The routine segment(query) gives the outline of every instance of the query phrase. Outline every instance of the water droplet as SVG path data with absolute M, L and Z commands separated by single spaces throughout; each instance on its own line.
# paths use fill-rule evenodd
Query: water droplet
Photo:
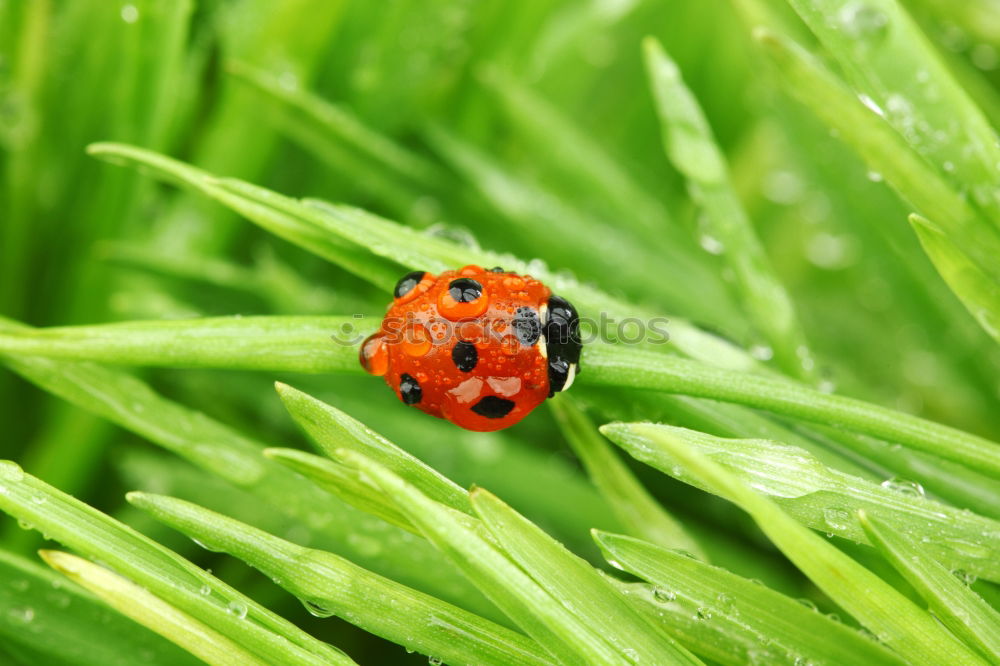
M 207 596 L 211 594 L 211 588 L 209 585 L 205 584 L 206 585 L 202 585 L 199 589 L 199 593 L 204 596 Z
M 850 526 L 852 521 L 850 512 L 842 508 L 827 508 L 823 510 L 824 522 L 828 528 L 836 532 L 841 532 L 847 530 Z
M 885 112 L 870 96 L 863 94 L 859 94 L 858 97 L 862 104 L 881 117 L 885 117 Z
M 708 620 L 712 618 L 713 614 L 710 608 L 704 607 L 698 607 L 694 619 L 701 620 Z
M 430 656 L 432 657 L 428 657 L 428 664 L 431 666 L 440 666 L 443 664 L 443 660 L 441 658 Z
M 957 569 L 950 572 L 964 585 L 969 586 L 976 582 L 977 576 L 966 571 L 962 569 Z
M 773 349 L 767 345 L 759 344 L 751 346 L 750 352 L 751 356 L 756 359 L 762 361 L 767 361 L 773 358 Z
M 972 49 L 970 57 L 974 65 L 978 68 L 985 71 L 990 71 L 996 69 L 1000 61 L 998 57 L 997 50 L 992 46 L 988 44 L 979 44 Z
M 32 524 L 22 519 L 18 519 L 17 523 L 19 528 L 26 530 L 30 530 L 34 529 Z
M 248 611 L 247 604 L 237 600 L 232 600 L 227 606 L 227 610 L 230 614 L 242 619 L 246 618 Z
M 120 13 L 121 19 L 127 23 L 132 24 L 136 23 L 138 21 L 140 14 L 138 9 L 135 5 L 127 4 L 121 7 Z
M 334 611 L 330 610 L 314 600 L 302 600 L 303 605 L 310 614 L 316 617 L 323 618 L 334 616 Z
M 17 624 L 26 625 L 32 622 L 35 616 L 35 612 L 33 608 L 29 607 L 16 607 L 9 609 L 8 614 L 11 621 Z
M 815 612 L 818 610 L 816 604 L 812 600 L 805 598 L 799 598 L 795 600 L 808 609 Z
M 873 170 L 869 170 L 866 175 L 868 179 L 872 182 L 879 183 L 884 181 L 884 178 L 882 174 Z
M 717 238 L 707 233 L 702 233 L 699 238 L 699 243 L 702 248 L 709 253 L 715 255 L 721 255 L 725 250 L 724 244 Z
M 672 591 L 659 587 L 654 587 L 652 590 L 652 597 L 659 603 L 668 603 L 674 601 L 676 598 L 676 594 Z
M 845 33 L 854 38 L 863 38 L 869 40 L 882 37 L 888 30 L 889 20 L 886 14 L 865 2 L 854 2 L 843 7 L 838 15 L 839 22 Z
M 923 497 L 925 492 L 922 486 L 916 482 L 896 477 L 893 477 L 882 482 L 880 487 L 903 494 L 915 497 Z

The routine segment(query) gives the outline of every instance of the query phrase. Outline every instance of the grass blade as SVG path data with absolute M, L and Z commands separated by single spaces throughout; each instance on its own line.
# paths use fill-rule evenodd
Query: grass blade
M 74 555 L 57 551 L 41 551 L 40 556 L 49 566 L 95 594 L 113 608 L 141 625 L 158 633 L 209 664 L 226 665 L 247 664 L 264 666 L 267 662 L 260 659 L 223 635 L 160 599 L 142 587 L 106 569 Z
M 837 61 L 860 92 L 867 95 L 882 109 L 885 120 L 922 156 L 937 167 L 957 187 L 967 188 L 975 204 L 985 212 L 994 229 L 1000 229 L 1000 201 L 996 193 L 996 165 L 1000 163 L 1000 144 L 995 133 L 980 110 L 948 70 L 930 42 L 897 0 L 858 0 L 846 6 L 839 0 L 787 0 Z
M 334 456 L 337 451 L 345 449 L 356 451 L 377 462 L 403 478 L 433 500 L 460 511 L 471 514 L 471 508 L 466 491 L 423 462 L 403 450 L 365 425 L 341 411 L 285 384 L 277 383 L 276 388 L 290 414 L 327 455 Z
M 550 401 L 549 406 L 566 439 L 585 468 L 589 477 L 612 508 L 620 522 L 633 535 L 664 546 L 684 550 L 706 561 L 705 552 L 694 538 L 687 533 L 681 523 L 671 515 L 653 498 L 629 469 L 618 457 L 590 420 L 569 396 L 558 396 Z
M 653 424 L 611 424 L 602 427 L 602 431 L 614 441 L 637 440 L 644 446 L 661 449 L 684 466 L 712 491 L 735 503 L 750 515 L 772 542 L 828 596 L 876 635 L 881 641 L 908 661 L 923 663 L 929 660 L 953 664 L 979 664 L 983 661 L 957 641 L 930 616 L 881 579 L 787 515 L 771 501 L 759 495 L 720 466 L 694 449 L 673 432 L 654 425 Z
M 32 657 L 24 657 L 25 663 L 79 664 L 83 666 L 132 666 L 135 662 L 135 655 L 142 654 L 145 661 L 153 665 L 178 666 L 198 663 L 194 657 L 153 632 L 140 628 L 73 583 L 28 559 L 0 550 L 0 627 L 0 643 L 13 652 L 35 652 Z
M 910 221 L 925 251 L 944 280 L 978 323 L 995 340 L 1000 343 L 1000 284 L 987 275 L 929 221 L 917 215 L 910 215 Z
M 471 493 L 473 508 L 504 551 L 555 598 L 571 609 L 583 623 L 596 630 L 622 655 L 634 663 L 697 664 L 701 662 L 667 636 L 655 629 L 627 603 L 615 588 L 587 563 L 571 553 L 540 529 L 487 491 L 477 487 Z
M 195 368 L 199 367 L 317 373 L 342 372 L 360 372 L 355 344 L 369 331 L 359 329 L 363 320 L 353 317 L 265 316 L 247 317 L 237 316 L 188 320 L 144 321 L 37 329 L 29 328 L 0 332 L 0 353 L 39 355 L 50 358 L 127 365 Z
M 342 652 L 317 640 L 181 557 L 113 519 L 25 473 L 12 462 L 0 462 L 0 509 L 51 538 L 84 555 L 104 563 L 177 608 L 232 639 L 268 663 L 283 664 L 354 664 Z
M 69 362 L 28 356 L 5 357 L 6 364 L 27 379 L 66 400 L 142 436 L 230 483 L 247 490 L 296 521 L 310 531 L 325 535 L 343 552 L 376 571 L 474 608 L 489 608 L 477 591 L 458 575 L 441 566 L 441 556 L 430 547 L 403 531 L 389 528 L 380 520 L 356 510 L 310 484 L 304 484 L 296 474 L 261 455 L 264 445 L 199 412 L 159 396 L 145 383 L 127 374 L 94 364 Z M 367 546 L 371 539 L 379 541 L 383 548 L 373 549 Z
M 884 647 L 824 614 L 811 610 L 798 601 L 720 568 L 705 564 L 679 553 L 630 537 L 595 531 L 594 538 L 610 563 L 653 584 L 652 601 L 662 621 L 678 632 L 689 647 L 707 658 L 728 663 L 822 663 L 901 664 L 901 660 Z M 688 612 L 674 612 L 673 607 L 682 603 L 697 610 L 693 616 Z M 760 637 L 767 637 L 769 644 L 763 644 Z
M 889 523 L 860 511 L 858 518 L 870 540 L 884 557 L 896 568 L 917 591 L 929 606 L 931 612 L 958 637 L 990 661 L 1000 661 L 1000 614 L 973 591 L 952 572 L 927 555 L 923 547 L 916 544 L 913 540 L 891 528 Z
M 787 513 L 811 528 L 865 544 L 871 543 L 855 517 L 861 509 L 886 520 L 910 538 L 919 540 L 926 552 L 953 566 L 994 581 L 1000 581 L 1000 522 L 930 500 L 922 496 L 919 486 L 889 482 L 881 485 L 828 468 L 804 450 L 771 441 L 719 438 L 691 430 L 663 425 L 658 429 L 668 435 L 679 437 L 761 494 L 767 495 Z M 706 486 L 661 448 L 644 449 L 642 440 L 623 439 L 618 442 L 635 458 L 658 469 L 665 470 L 680 480 L 707 490 Z
M 665 152 L 686 179 L 689 195 L 702 210 L 706 236 L 719 244 L 718 252 L 733 272 L 740 302 L 762 341 L 770 347 L 779 366 L 792 376 L 807 380 L 814 379 L 814 363 L 789 295 L 775 274 L 746 212 L 733 186 L 724 155 L 716 143 L 709 125 L 695 97 L 682 79 L 679 68 L 654 38 L 647 38 L 643 44 L 645 64 L 661 125 Z
M 996 280 L 1000 279 L 1000 270 L 994 258 L 1000 254 L 1000 239 L 994 230 L 985 225 L 974 208 L 942 175 L 917 154 L 893 128 L 867 106 L 831 72 L 796 44 L 765 30 L 755 33 L 766 53 L 775 64 L 789 94 L 798 99 L 813 111 L 819 119 L 838 133 L 867 164 L 871 172 L 878 174 L 908 203 L 920 213 L 939 224 L 947 233 L 979 266 Z
M 595 316 L 602 312 L 613 318 L 644 317 L 655 318 L 658 313 L 628 304 L 535 263 L 530 264 L 507 255 L 470 249 L 389 221 L 356 208 L 314 200 L 298 201 L 238 180 L 216 178 L 205 172 L 154 152 L 122 144 L 101 143 L 89 146 L 89 153 L 110 161 L 146 169 L 161 180 L 181 186 L 188 185 L 232 208 L 263 228 L 355 273 L 389 293 L 404 270 L 399 265 L 430 271 L 441 271 L 472 263 L 484 266 L 501 265 L 516 272 L 530 273 L 570 300 L 584 313 L 589 312 Z M 749 354 L 721 338 L 704 332 L 684 320 L 675 317 L 670 319 L 670 343 L 677 349 L 693 358 L 724 367 L 750 370 L 760 367 Z
M 522 635 L 442 601 L 372 573 L 334 554 L 298 546 L 240 522 L 185 501 L 163 496 L 133 492 L 128 495 L 129 502 L 213 550 L 228 552 L 258 569 L 303 602 L 313 614 L 321 616 L 336 615 L 364 629 L 412 650 L 455 664 L 546 664 L 552 660 L 542 647 Z
M 586 370 L 579 381 L 593 384 L 656 390 L 736 403 L 815 423 L 838 426 L 921 450 L 1000 478 L 1000 445 L 980 437 L 940 424 L 853 398 L 820 392 L 780 378 L 734 372 L 679 358 L 616 346 L 595 344 L 585 347 L 581 363 Z
M 371 494 L 370 485 L 365 482 L 358 470 L 330 459 L 311 454 L 295 449 L 270 448 L 264 450 L 264 456 L 285 466 L 308 479 L 321 488 L 358 509 L 392 524 L 419 535 L 419 530 L 402 514 L 396 509 L 394 504 L 381 494 Z
M 344 451 L 341 457 L 352 462 L 397 504 L 398 509 L 436 546 L 489 598 L 528 634 L 549 650 L 558 661 L 569 664 L 604 663 L 610 664 L 627 663 L 595 630 L 585 624 L 506 556 L 484 532 L 477 520 L 470 524 L 465 514 L 435 502 L 386 468 L 354 452 Z

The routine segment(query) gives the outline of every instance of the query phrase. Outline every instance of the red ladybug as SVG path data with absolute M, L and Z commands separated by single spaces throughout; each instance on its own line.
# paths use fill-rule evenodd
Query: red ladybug
M 577 311 L 568 301 L 552 294 L 544 284 L 530 277 L 507 272 L 498 267 L 487 270 L 471 265 L 456 271 L 447 271 L 436 276 L 419 270 L 403 276 L 395 287 L 393 300 L 379 330 L 363 342 L 359 355 L 362 366 L 373 375 L 382 376 L 404 403 L 472 431 L 494 431 L 517 423 L 545 399 L 570 386 L 578 369 L 581 346 Z

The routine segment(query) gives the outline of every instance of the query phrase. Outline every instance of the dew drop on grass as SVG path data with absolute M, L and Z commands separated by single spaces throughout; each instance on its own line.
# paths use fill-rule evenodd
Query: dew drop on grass
M 814 612 L 818 611 L 816 604 L 812 600 L 805 598 L 799 598 L 795 600 L 808 609 Z
M 334 615 L 334 611 L 330 610 L 322 605 L 312 600 L 303 599 L 302 603 L 306 610 L 313 616 L 321 618 L 327 618 Z
M 8 616 L 13 623 L 21 625 L 26 625 L 32 622 L 35 616 L 35 612 L 33 608 L 29 607 L 13 607 L 8 612 Z
M 199 593 L 204 596 L 207 596 L 211 594 L 211 588 L 209 585 L 205 584 L 206 585 L 202 585 L 199 589 Z
M 655 601 L 659 603 L 668 603 L 674 601 L 676 598 L 676 594 L 672 591 L 659 587 L 654 587 L 652 590 L 652 595 Z
M 132 4 L 127 4 L 122 6 L 120 13 L 121 18 L 125 23 L 133 24 L 138 21 L 140 14 L 138 8 Z
M 827 527 L 835 532 L 847 530 L 851 523 L 851 516 L 847 509 L 830 507 L 823 510 L 823 516 L 824 522 Z
M 228 613 L 240 619 L 244 619 L 247 615 L 248 609 L 246 604 L 237 600 L 232 600 L 227 606 Z
M 707 620 L 711 619 L 713 615 L 711 609 L 704 607 L 698 607 L 696 610 L 696 614 L 693 619 L 702 620 Z
M 868 180 L 875 183 L 879 183 L 884 181 L 884 176 L 879 172 L 871 170 L 867 172 L 866 176 Z
M 431 666 L 440 666 L 443 664 L 443 660 L 441 658 L 430 656 L 428 659 L 428 664 Z
M 725 250 L 724 244 L 717 238 L 707 233 L 702 233 L 699 238 L 699 243 L 702 248 L 709 253 L 715 255 L 721 255 Z
M 962 569 L 958 569 L 951 571 L 952 575 L 965 585 L 969 586 L 976 582 L 977 576 Z
M 750 350 L 751 357 L 761 361 L 767 361 L 773 358 L 773 350 L 769 345 L 758 344 L 752 346 Z
M 925 492 L 922 486 L 916 482 L 896 477 L 893 477 L 882 482 L 880 487 L 903 494 L 915 497 L 924 497 Z
M 859 1 L 850 3 L 842 8 L 838 15 L 838 20 L 845 33 L 854 38 L 862 38 L 870 40 L 874 38 L 880 39 L 888 32 L 889 18 L 885 13 L 866 2 Z

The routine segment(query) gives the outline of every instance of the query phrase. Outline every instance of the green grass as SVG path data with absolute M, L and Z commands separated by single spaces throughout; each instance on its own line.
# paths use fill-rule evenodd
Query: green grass
M 123 3 L 0 2 L 0 640 L 0 661 L 13 664 L 234 663 L 660 664 L 1000 663 L 1000 202 L 1000 15 L 987 0 L 709 0 L 698 3 L 514 1 L 139 0 Z M 443 271 L 470 263 L 531 273 L 592 319 L 576 385 L 508 431 L 474 434 L 407 408 L 357 364 L 357 342 L 377 327 L 396 279 L 409 270 Z M 668 343 L 634 339 L 639 322 L 665 325 Z

